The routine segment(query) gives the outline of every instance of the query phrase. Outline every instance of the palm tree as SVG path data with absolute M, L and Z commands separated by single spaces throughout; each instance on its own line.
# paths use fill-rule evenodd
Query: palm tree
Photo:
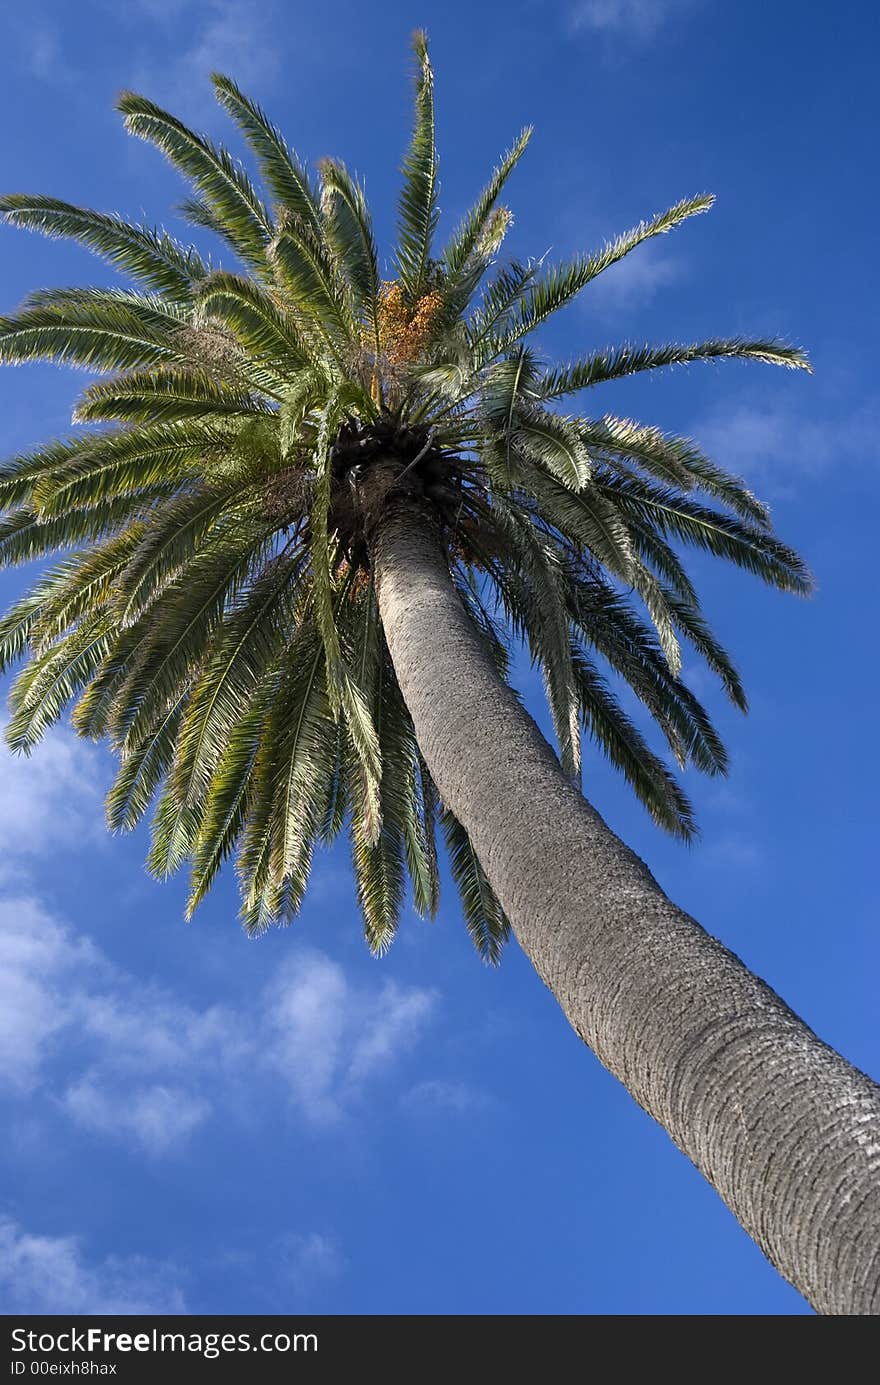
M 439 209 L 432 76 L 424 35 L 417 35 L 415 132 L 405 159 L 393 277 L 383 279 L 363 189 L 340 162 L 324 160 L 314 181 L 263 113 L 228 77 L 215 76 L 216 96 L 249 141 L 272 205 L 230 155 L 142 96 L 125 93 L 118 103 L 130 132 L 155 144 L 191 182 L 187 218 L 219 236 L 238 264 L 221 270 L 168 235 L 43 196 L 7 195 L 1 207 L 9 223 L 87 244 L 137 286 L 40 290 L 0 326 L 0 359 L 63 361 L 102 375 L 81 395 L 74 421 L 89 426 L 6 464 L 0 472 L 0 559 L 8 565 L 65 550 L 0 624 L 0 659 L 27 659 L 11 691 L 10 745 L 28 752 L 68 706 L 81 735 L 110 741 L 121 761 L 107 804 L 111 828 L 131 829 L 155 802 L 149 867 L 162 878 L 190 862 L 192 911 L 234 852 L 249 932 L 295 917 L 305 893 L 313 849 L 348 829 L 367 942 L 379 954 L 392 942 L 409 880 L 415 909 L 432 914 L 438 903 L 438 824 L 471 934 L 483 958 L 494 963 L 511 928 L 578 1033 L 703 1172 L 775 1265 L 823 1313 L 865 1313 L 880 1307 L 879 1089 L 821 1042 L 760 979 L 665 897 L 643 863 L 612 833 L 579 791 L 582 726 L 624 776 L 657 824 L 684 839 L 695 832 L 691 807 L 676 779 L 625 713 L 608 675 L 625 682 L 654 719 L 677 763 L 720 775 L 728 763 L 716 728 L 681 676 L 681 640 L 707 663 L 736 707 L 747 707 L 738 673 L 705 621 L 679 551 L 687 544 L 734 563 L 784 591 L 807 592 L 811 581 L 799 556 L 774 536 L 762 502 L 686 440 L 620 417 L 562 412 L 561 401 L 623 376 L 698 361 L 742 357 L 807 370 L 804 354 L 775 340 L 721 339 L 690 345 L 618 346 L 554 367 L 533 346 L 535 331 L 611 264 L 712 205 L 708 195 L 685 200 L 593 254 L 559 265 L 497 262 L 511 213 L 498 200 L 531 135 L 521 133 L 441 254 L 433 249 Z M 559 749 L 554 754 L 506 682 L 511 648 L 522 641 L 543 676 Z

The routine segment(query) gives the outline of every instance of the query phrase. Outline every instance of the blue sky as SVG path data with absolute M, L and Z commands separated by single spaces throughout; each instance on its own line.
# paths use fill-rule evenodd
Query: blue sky
M 685 340 L 740 332 L 782 334 L 811 349 L 815 377 L 733 365 L 620 383 L 596 405 L 696 436 L 771 501 L 781 534 L 807 554 L 820 586 L 810 603 L 783 597 L 704 560 L 694 563 L 707 609 L 743 671 L 753 704 L 747 720 L 727 710 L 704 673 L 694 679 L 730 740 L 734 770 L 724 784 L 687 777 L 704 833 L 690 850 L 663 839 L 594 752 L 587 751 L 584 787 L 612 824 L 650 863 L 666 889 L 780 991 L 824 1038 L 868 1071 L 879 1069 L 875 873 L 869 871 L 869 827 L 876 814 L 875 530 L 879 404 L 876 388 L 876 7 L 745 0 L 578 0 L 306 5 L 267 0 L 34 1 L 3 18 L 0 183 L 6 191 L 38 191 L 171 225 L 181 185 L 155 152 L 125 135 L 112 107 L 116 91 L 132 85 L 217 135 L 206 73 L 225 69 L 264 103 L 305 158 L 338 153 L 364 176 L 386 246 L 409 112 L 407 34 L 427 26 L 436 67 L 445 226 L 450 227 L 521 124 L 535 122 L 536 138 L 511 187 L 514 254 L 584 250 L 696 190 L 718 194 L 713 214 L 645 247 L 591 288 L 544 339 L 559 356 L 621 338 Z M 344 848 L 322 856 L 299 924 L 249 943 L 237 928 L 235 882 L 228 875 L 189 927 L 182 922 L 184 882 L 159 887 L 143 871 L 144 836 L 110 840 L 101 821 L 110 761 L 59 730 L 28 763 L 3 756 L 0 781 L 0 1304 L 38 1312 L 666 1313 L 799 1314 L 807 1307 L 773 1272 L 700 1177 L 577 1040 L 515 946 L 495 972 L 476 961 L 450 893 L 434 925 L 408 917 L 389 958 L 374 962 L 361 943 Z M 77 378 L 41 365 L 0 374 L 5 454 L 67 429 Z M 38 285 L 109 281 L 101 266 L 71 247 L 3 231 L 0 302 L 5 312 Z M 1 574 L 4 606 L 28 574 Z

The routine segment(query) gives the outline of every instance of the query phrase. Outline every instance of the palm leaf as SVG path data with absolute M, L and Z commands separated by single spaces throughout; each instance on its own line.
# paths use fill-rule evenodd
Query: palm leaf
M 673 344 L 656 347 L 646 345 L 641 347 L 627 344 L 591 354 L 581 361 L 547 372 L 540 383 L 539 391 L 543 399 L 557 398 L 602 383 L 650 370 L 719 359 L 751 359 L 792 369 L 811 370 L 807 357 L 802 350 L 774 339 L 748 339 L 737 337 L 728 339 L 716 339 L 685 345 Z
M 130 275 L 151 289 L 181 303 L 189 302 L 195 284 L 208 273 L 209 267 L 193 248 L 182 246 L 166 233 L 128 223 L 120 217 L 85 209 L 57 199 L 39 195 L 11 194 L 0 198 L 0 212 L 11 225 L 42 232 L 50 237 L 72 239 L 88 247 L 116 268 Z
M 432 243 L 439 218 L 438 197 L 439 193 L 434 113 L 433 74 L 428 55 L 426 36 L 419 30 L 413 37 L 413 49 L 416 61 L 415 122 L 411 142 L 403 163 L 403 182 L 398 205 L 398 246 L 395 258 L 400 281 L 403 285 L 409 302 L 413 305 L 427 289 Z
M 457 887 L 469 934 L 482 960 L 493 966 L 500 962 L 502 949 L 510 934 L 510 925 L 491 887 L 464 828 L 449 810 L 444 809 L 440 816 L 453 879 Z
M 124 92 L 117 101 L 117 108 L 124 116 L 127 129 L 133 134 L 155 144 L 182 173 L 192 181 L 201 197 L 222 221 L 243 261 L 259 270 L 265 266 L 265 251 L 273 232 L 272 220 L 243 169 L 236 164 L 227 152 L 191 130 L 175 117 L 147 99 L 131 92 Z

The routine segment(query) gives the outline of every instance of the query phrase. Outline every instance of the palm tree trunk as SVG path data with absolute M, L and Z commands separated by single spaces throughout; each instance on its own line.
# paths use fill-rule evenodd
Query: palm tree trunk
M 373 537 L 372 552 L 381 616 L 394 665 L 423 753 L 444 801 L 463 824 L 524 950 L 581 1038 L 702 1172 L 771 1261 L 821 1314 L 880 1313 L 880 1088 L 817 1038 L 769 987 L 666 897 L 642 861 L 618 839 L 564 775 L 548 743 L 497 674 L 454 589 L 439 536 L 413 502 L 403 501 L 385 511 Z

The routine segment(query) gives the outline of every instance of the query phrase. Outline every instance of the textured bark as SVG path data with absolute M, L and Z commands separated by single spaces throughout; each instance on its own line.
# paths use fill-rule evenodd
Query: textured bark
M 374 532 L 372 550 L 380 608 L 389 648 L 424 756 L 444 800 L 466 828 L 521 945 L 579 1035 L 707 1178 L 770 1260 L 821 1314 L 880 1313 L 880 1088 L 817 1038 L 767 985 L 666 897 L 642 861 L 620 841 L 564 775 L 548 743 L 497 674 L 455 592 L 438 536 L 425 516 L 405 502 L 387 510 Z

